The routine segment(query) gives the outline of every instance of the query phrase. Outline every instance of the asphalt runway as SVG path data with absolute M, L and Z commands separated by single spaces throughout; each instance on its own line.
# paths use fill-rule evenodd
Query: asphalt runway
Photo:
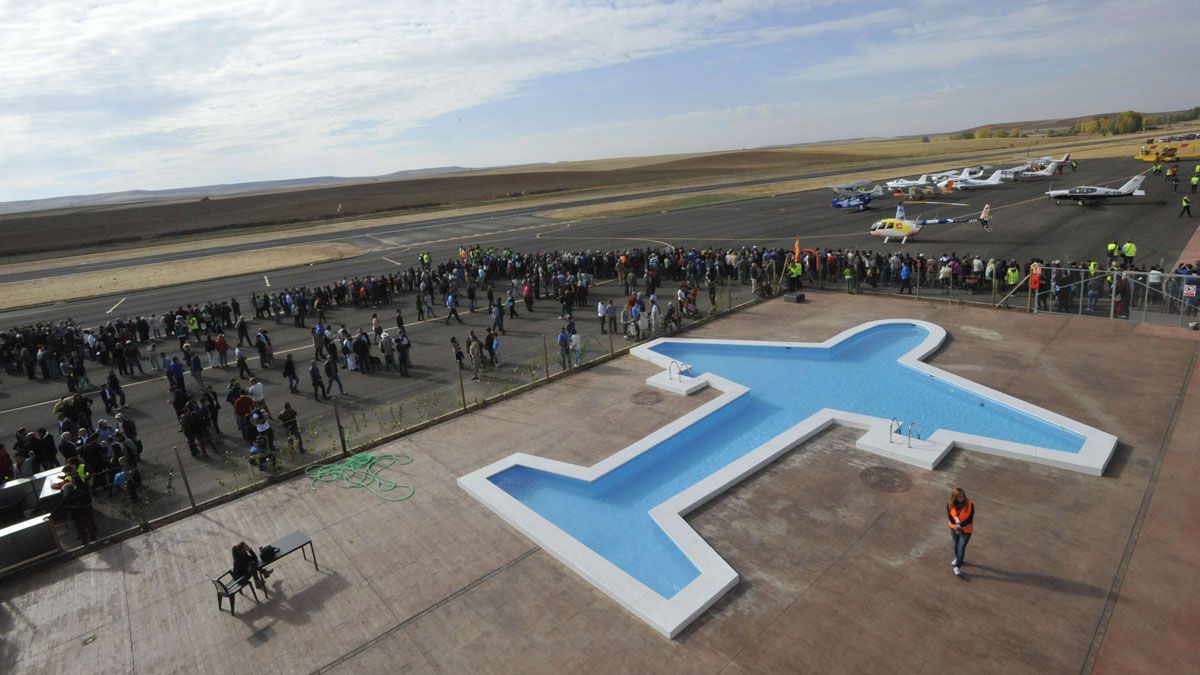
M 1177 218 L 1179 199 L 1162 180 L 1147 179 L 1147 197 L 1098 206 L 1054 205 L 1043 196 L 1047 189 L 1085 184 L 1118 185 L 1148 166 L 1130 159 L 1082 160 L 1079 171 L 1053 181 L 1031 181 L 953 195 L 964 207 L 910 204 L 910 214 L 957 216 L 978 213 L 986 202 L 992 205 L 992 231 L 961 225 L 927 226 L 915 241 L 887 244 L 866 234 L 873 220 L 894 215 L 895 199 L 882 198 L 867 213 L 831 209 L 831 191 L 816 190 L 650 215 L 571 222 L 554 221 L 525 212 L 442 220 L 356 233 L 342 239 L 381 249 L 358 258 L 138 292 L 0 313 L 0 327 L 71 317 L 87 326 L 110 318 L 159 313 L 168 308 L 235 296 L 244 304 L 252 291 L 263 292 L 416 266 L 417 252 L 430 250 L 435 260 L 456 256 L 459 245 L 472 243 L 523 250 L 574 250 L 663 245 L 690 246 L 768 245 L 790 247 L 796 235 L 805 247 L 860 248 L 937 255 L 950 252 L 1019 259 L 1073 260 L 1102 257 L 1106 240 L 1133 238 L 1139 248 L 1139 263 L 1174 262 L 1196 230 L 1193 222 Z M 416 325 L 410 296 L 399 301 L 413 340 L 414 378 L 401 378 L 391 373 L 343 375 L 348 395 L 340 398 L 344 416 L 354 421 L 353 441 L 359 443 L 389 430 L 390 405 L 407 405 L 404 425 L 415 423 L 414 414 L 425 416 L 457 407 L 463 395 L 469 402 L 543 375 L 547 365 L 542 346 L 548 340 L 550 372 L 559 370 L 553 339 L 562 325 L 550 303 L 541 302 L 533 315 L 509 321 L 503 349 L 505 366 L 487 370 L 482 382 L 467 382 L 461 395 L 448 340 L 472 330 L 482 336 L 488 321 L 463 311 L 464 325 L 445 326 L 441 318 Z M 263 371 L 253 359 L 250 366 L 264 380 L 273 409 L 290 400 L 308 429 L 320 428 L 309 443 L 332 449 L 330 405 L 312 401 L 306 370 L 312 354 L 307 330 L 256 319 L 249 328 L 268 327 L 280 353 L 296 355 L 301 376 L 300 394 L 288 394 L 278 368 Z M 146 446 L 146 481 L 161 485 L 174 462 L 169 446 L 184 444 L 171 415 L 164 380 L 149 375 L 126 382 L 130 413 L 138 423 Z M 4 377 L 0 385 L 0 437 L 9 439 L 18 426 L 54 428 L 50 404 L 66 391 L 63 382 Z M 245 451 L 226 406 L 222 411 L 222 445 L 231 459 L 204 462 L 185 457 L 198 498 L 213 497 L 253 477 L 243 460 Z M 577 324 L 586 341 L 585 359 L 609 351 L 609 337 L 600 334 L 592 308 L 577 314 Z M 371 311 L 340 308 L 329 313 L 332 323 L 369 328 Z M 179 485 L 153 507 L 156 514 L 184 506 Z M 749 298 L 749 287 L 722 288 L 719 305 L 726 306 Z M 205 372 L 220 395 L 234 368 Z M 609 283 L 595 287 L 594 297 L 615 297 L 622 291 Z M 377 309 L 385 328 L 394 326 L 394 306 Z M 88 371 L 93 382 L 101 381 L 104 372 L 94 365 Z M 94 416 L 105 417 L 97 395 Z M 118 528 L 116 519 L 102 528 Z
M 426 220 L 401 224 L 381 222 L 380 226 L 361 228 L 347 234 L 325 233 L 287 238 L 289 230 L 282 230 L 277 240 L 221 246 L 205 249 L 205 255 L 239 252 L 276 245 L 330 242 L 352 242 L 369 249 L 377 249 L 381 242 L 402 239 L 416 246 L 432 238 L 434 247 L 443 241 L 432 233 L 457 235 L 465 231 L 480 230 L 490 233 L 519 234 L 522 227 L 535 227 L 546 222 L 538 214 L 559 209 L 618 202 L 651 197 L 679 196 L 697 192 L 765 185 L 785 181 L 825 177 L 833 179 L 846 171 L 840 169 L 815 171 L 786 176 L 741 180 L 707 185 L 664 189 L 617 196 L 586 197 L 552 205 L 501 208 L 483 215 L 443 217 L 432 216 Z M 0 283 L 45 278 L 83 272 L 116 269 L 136 265 L 187 259 L 193 255 L 187 250 L 124 259 L 90 262 L 71 267 L 44 271 L 27 271 L 0 275 Z M 946 167 L 974 165 L 993 157 L 1012 156 L 1014 149 L 965 155 L 955 160 L 947 160 Z M 1054 154 L 1063 150 L 1074 150 L 1111 141 L 1100 141 L 1041 146 L 1037 152 Z M 905 159 L 874 165 L 874 169 L 894 169 L 899 172 L 910 166 L 930 163 L 926 160 Z M 238 230 L 232 229 L 213 236 L 240 234 Z

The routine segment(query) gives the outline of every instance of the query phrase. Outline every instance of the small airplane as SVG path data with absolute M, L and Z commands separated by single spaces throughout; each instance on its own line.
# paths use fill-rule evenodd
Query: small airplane
M 985 230 L 989 230 L 990 205 L 986 205 L 979 216 L 971 217 L 924 219 L 920 218 L 912 219 L 907 219 L 903 202 L 898 205 L 895 217 L 882 219 L 872 224 L 869 232 L 871 236 L 883 237 L 885 245 L 894 237 L 900 238 L 902 244 L 917 235 L 925 225 L 979 222 Z
M 1046 156 L 1033 161 L 1034 164 L 1044 167 L 1054 162 L 1057 162 L 1062 165 L 1067 164 L 1070 160 L 1070 152 L 1064 154 L 1061 158 L 1057 158 Z
M 1065 200 L 1075 202 L 1081 206 L 1086 203 L 1096 203 L 1109 199 L 1132 196 L 1141 197 L 1147 194 L 1140 187 L 1146 176 L 1142 174 L 1133 177 L 1118 189 L 1093 186 L 1081 186 L 1068 189 L 1046 191 L 1047 196 L 1058 204 Z
M 865 187 L 871 181 L 859 181 L 857 182 L 843 185 L 829 186 L 831 190 L 838 194 L 838 197 L 832 200 L 831 205 L 835 208 L 855 208 L 861 211 L 866 210 L 873 198 L 884 196 L 883 188 L 877 185 L 869 189 Z
M 922 174 L 918 179 L 896 179 L 886 182 L 885 185 L 888 190 L 900 190 L 913 187 L 921 187 L 930 186 L 937 182 L 927 174 Z
M 950 179 L 972 179 L 981 177 L 986 171 L 994 168 L 990 165 L 975 165 L 977 166 L 966 167 L 960 170 L 952 170 L 931 174 L 930 177 L 935 182 L 943 182 Z
M 1005 170 L 997 170 L 987 179 L 964 177 L 955 178 L 939 183 L 939 187 L 948 192 L 955 190 L 959 191 L 966 190 L 993 187 L 1002 184 L 1004 180 Z
M 1020 178 L 1033 178 L 1050 177 L 1056 175 L 1060 170 L 1063 164 L 1062 162 L 1055 160 L 1046 165 L 1041 170 L 1029 170 L 1023 171 L 1018 174 Z

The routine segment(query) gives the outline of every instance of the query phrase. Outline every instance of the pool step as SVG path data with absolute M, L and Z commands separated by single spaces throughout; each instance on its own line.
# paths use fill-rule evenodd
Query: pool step
M 688 376 L 673 371 L 662 371 L 646 379 L 646 384 L 659 389 L 683 396 L 691 395 L 708 387 L 709 383 L 707 379 Z

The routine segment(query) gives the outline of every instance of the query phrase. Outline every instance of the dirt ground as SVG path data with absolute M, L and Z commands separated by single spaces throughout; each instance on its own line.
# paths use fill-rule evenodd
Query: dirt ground
M 364 253 L 363 249 L 348 243 L 323 243 L 271 248 L 248 252 L 199 257 L 185 261 L 175 261 L 57 277 L 51 282 L 37 280 L 0 284 L 0 310 L 100 296 L 167 285 L 211 279 L 232 274 L 245 274 L 352 257 Z
M 109 206 L 6 215 L 0 221 L 6 235 L 2 257 L 58 252 L 70 253 L 98 247 L 121 248 L 183 238 L 208 241 L 239 231 L 268 231 L 277 238 L 279 228 L 324 221 L 340 230 L 354 228 L 374 214 L 396 215 L 448 206 L 494 206 L 499 200 L 608 188 L 634 189 L 647 186 L 715 184 L 727 179 L 792 174 L 803 170 L 831 168 L 863 169 L 866 162 L 893 160 L 904 157 L 950 157 L 966 153 L 1012 148 L 1015 155 L 1023 155 L 1029 148 L 1048 143 L 1062 144 L 1063 138 L 940 140 L 926 143 L 911 139 L 855 142 L 758 150 L 549 164 L 418 179 L 380 181 L 356 185 L 143 205 Z M 1130 151 L 1128 138 L 1116 141 L 1122 152 Z M 1069 140 L 1083 142 L 1095 139 L 1081 136 Z M 344 222 L 353 216 L 363 216 L 359 221 Z

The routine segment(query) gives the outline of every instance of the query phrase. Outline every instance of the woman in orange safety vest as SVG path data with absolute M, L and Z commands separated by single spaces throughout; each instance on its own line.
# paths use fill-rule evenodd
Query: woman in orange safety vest
M 947 510 L 948 526 L 951 530 L 952 537 L 955 553 L 955 557 L 952 563 L 954 574 L 959 577 L 961 573 L 960 568 L 964 562 L 966 546 L 973 532 L 973 519 L 975 512 L 973 502 L 967 498 L 965 491 L 957 486 L 952 492 L 947 502 Z

